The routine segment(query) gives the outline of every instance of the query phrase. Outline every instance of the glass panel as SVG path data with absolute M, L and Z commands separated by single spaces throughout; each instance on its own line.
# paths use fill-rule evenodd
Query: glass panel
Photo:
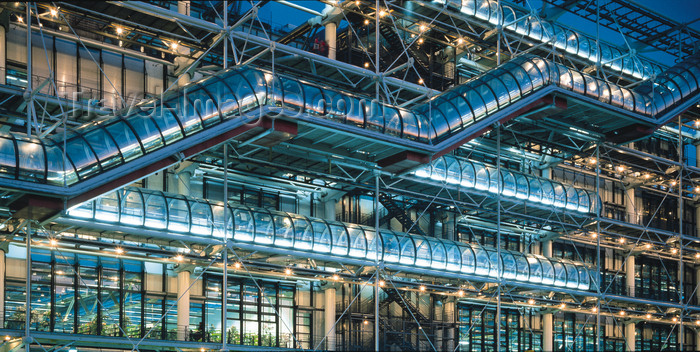
M 253 217 L 255 221 L 255 242 L 265 244 L 272 244 L 274 240 L 274 236 L 275 232 L 273 221 L 271 214 L 267 211 L 262 209 L 256 209 L 253 213 Z
M 461 272 L 469 274 L 474 273 L 476 269 L 476 261 L 475 257 L 474 252 L 471 247 L 465 246 L 460 246 L 462 258 Z
M 134 189 L 127 190 L 121 190 L 121 217 L 120 222 L 127 224 L 139 226 L 144 225 L 144 203 L 140 192 Z
M 533 283 L 542 283 L 543 272 L 542 267 L 540 261 L 536 257 L 527 255 L 527 260 L 530 267 L 530 276 L 529 281 Z
M 388 262 L 399 262 L 401 249 L 399 244 L 398 239 L 394 233 L 387 230 L 380 230 L 380 234 L 382 238 L 384 245 L 384 260 Z
M 304 106 L 304 98 L 302 89 L 300 83 L 297 81 L 280 75 L 280 81 L 282 82 L 282 86 L 284 93 L 284 108 L 292 111 L 301 112 Z
M 546 285 L 554 285 L 555 275 L 553 266 L 550 260 L 544 257 L 539 257 L 540 261 L 542 265 L 542 270 L 543 274 L 542 279 L 542 283 Z
M 480 247 L 473 247 L 476 263 L 476 267 L 475 274 L 479 275 L 488 276 L 490 269 L 490 261 L 487 251 Z
M 559 207 L 565 207 L 567 199 L 566 198 L 566 191 L 561 183 L 552 181 L 555 198 L 554 201 L 554 206 Z
M 473 162 L 475 170 L 476 176 L 475 188 L 482 190 L 488 190 L 490 185 L 490 178 L 489 174 L 484 165 L 479 163 Z
M 145 204 L 146 205 L 145 216 L 145 220 L 144 225 L 149 228 L 158 229 L 165 229 L 167 226 L 167 207 L 165 197 L 159 194 L 147 194 Z
M 444 244 L 446 248 L 447 258 L 447 262 L 446 269 L 450 271 L 454 271 L 456 272 L 461 270 L 461 253 L 459 247 L 455 243 L 449 242 L 445 242 Z
M 566 287 L 573 288 L 577 288 L 578 286 L 578 271 L 576 267 L 572 264 L 568 263 L 564 263 L 565 268 L 566 266 L 567 278 Z
M 444 158 L 447 165 L 446 182 L 450 184 L 460 184 L 461 172 L 461 166 L 458 160 L 453 158 Z
M 576 189 L 572 186 L 567 185 L 565 188 L 566 188 L 566 208 L 572 210 L 577 210 L 578 208 L 578 194 L 577 189 Z
M 525 175 L 517 173 L 514 174 L 516 181 L 516 195 L 515 193 L 516 198 L 521 199 L 528 199 L 529 192 L 529 186 L 528 179 Z
M 117 192 L 111 192 L 95 200 L 95 219 L 108 222 L 115 222 L 119 221 L 119 207 L 120 203 Z
M 190 201 L 191 211 L 191 227 L 190 232 L 194 234 L 209 236 L 211 236 L 213 228 L 213 216 L 210 205 L 208 203 L 201 201 Z
M 331 230 L 332 238 L 332 247 L 331 251 L 333 254 L 344 255 L 348 255 L 349 249 L 348 242 L 349 244 L 348 235 L 345 227 L 338 223 L 328 223 Z
M 133 132 L 124 121 L 118 121 L 114 123 L 106 126 L 106 130 L 110 133 L 118 145 L 124 159 L 127 162 L 143 155 L 143 151 L 138 140 Z
M 367 253 L 366 258 L 372 260 L 377 260 L 377 247 L 379 244 L 381 252 L 381 241 L 378 245 L 376 233 L 374 229 L 366 226 L 362 226 L 365 236 L 367 243 Z
M 313 250 L 317 252 L 326 253 L 331 252 L 331 234 L 330 229 L 326 223 L 322 221 L 317 219 L 311 219 L 314 236 L 313 246 Z
M 149 152 L 161 147 L 164 145 L 160 132 L 152 120 L 142 115 L 136 115 L 128 118 L 127 121 L 133 128 L 146 152 Z
M 529 281 L 530 271 L 530 266 L 526 257 L 521 253 L 513 253 L 516 264 L 516 280 L 523 281 Z
M 17 142 L 19 162 L 19 180 L 32 180 L 43 181 L 45 177 L 46 168 L 44 151 L 42 144 L 21 140 L 18 137 Z M 86 175 L 92 172 L 86 170 L 80 175 Z M 88 170 L 97 170 L 96 165 L 93 167 Z M 72 145 L 69 145 L 69 151 Z M 93 157 L 91 153 L 89 157 Z
M 84 136 L 87 142 L 95 152 L 100 163 L 103 169 L 107 169 L 118 164 L 122 161 L 119 152 L 119 150 L 110 136 L 101 128 L 95 128 L 94 130 L 85 134 Z
M 233 206 L 233 216 L 235 228 L 234 239 L 244 241 L 253 241 L 254 237 L 255 229 L 255 225 L 253 220 L 252 213 L 246 208 Z
M 0 177 L 5 177 L 14 178 L 17 164 L 15 154 L 15 148 L 14 143 L 12 139 L 4 138 L 0 138 Z M 64 170 L 60 165 L 62 165 L 62 152 L 61 154 L 61 161 L 58 170 Z M 58 181 L 62 183 L 63 181 L 62 176 L 58 176 Z
M 502 190 L 502 195 L 511 197 L 516 195 L 516 182 L 515 177 L 512 172 L 502 169 L 501 171 L 503 186 Z
M 99 168 L 96 158 L 94 154 L 88 145 L 81 137 L 77 136 L 67 141 L 66 146 L 66 155 L 73 163 L 81 179 L 83 179 L 98 172 Z M 37 144 L 22 142 L 18 141 L 20 163 L 27 162 L 22 159 L 34 159 L 34 163 L 40 163 L 36 158 L 31 155 L 41 147 Z
M 280 212 L 272 212 L 274 221 L 275 229 L 275 235 L 274 244 L 277 246 L 287 247 L 291 247 L 294 245 L 295 233 L 295 226 L 292 225 L 292 221 L 290 217 L 286 213 Z M 310 227 L 310 224 L 306 225 Z
M 553 260 L 550 262 L 552 262 L 555 274 L 555 280 L 554 285 L 557 286 L 561 287 L 565 287 L 567 282 L 567 272 L 564 266 L 560 261 Z
M 181 232 L 189 232 L 189 219 L 190 221 L 188 203 L 184 198 L 168 198 L 169 214 L 168 229 L 172 231 Z
M 326 106 L 325 102 L 326 100 L 321 89 L 314 86 L 303 84 L 302 87 L 304 91 L 305 112 L 313 116 L 321 116 L 325 115 L 326 111 Z
M 461 161 L 462 168 L 461 175 L 461 185 L 465 187 L 470 187 L 470 188 L 475 186 L 476 178 L 475 170 L 474 169 L 474 165 L 469 161 Z
M 354 257 L 365 258 L 367 253 L 366 254 L 367 245 L 364 233 L 361 228 L 355 225 L 350 224 L 346 224 L 348 232 L 350 246 L 349 255 Z
M 416 260 L 416 251 L 414 242 L 412 239 L 412 237 L 405 234 L 399 235 L 399 239 L 401 246 L 401 252 L 400 263 L 405 264 L 414 265 Z
M 433 240 L 429 240 L 432 251 L 432 260 L 431 267 L 435 269 L 446 269 L 446 260 L 447 260 L 445 247 L 441 242 Z
M 429 243 L 422 237 L 414 236 L 414 240 L 416 248 L 416 260 L 415 265 L 425 267 L 429 267 L 431 264 L 431 249 Z
M 502 252 L 503 264 L 503 279 L 516 279 L 516 266 L 517 264 L 513 255 L 513 254 L 506 252 Z

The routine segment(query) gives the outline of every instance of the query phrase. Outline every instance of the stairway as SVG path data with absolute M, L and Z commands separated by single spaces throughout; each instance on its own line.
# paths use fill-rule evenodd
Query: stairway
M 382 331 L 386 339 L 384 349 L 387 350 L 389 346 L 394 345 L 398 346 L 401 351 L 408 352 L 416 352 L 418 351 L 413 344 L 411 344 L 408 340 L 404 338 L 405 333 L 396 331 L 386 319 L 382 317 L 379 317 L 380 330 Z
M 408 232 L 412 232 L 424 236 L 428 235 L 422 230 L 417 222 L 416 222 L 414 226 L 414 221 L 410 218 L 406 212 L 406 208 L 399 206 L 391 197 L 391 196 L 385 193 L 379 193 L 379 202 L 387 209 L 388 213 L 387 217 L 391 218 L 395 218 L 407 229 L 412 229 Z

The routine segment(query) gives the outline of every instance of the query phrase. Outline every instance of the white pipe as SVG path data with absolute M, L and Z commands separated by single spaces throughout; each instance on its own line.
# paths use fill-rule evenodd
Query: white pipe
M 277 3 L 291 7 L 301 11 L 306 12 L 313 15 L 319 16 L 323 15 L 320 12 L 307 8 L 291 2 L 290 1 L 280 0 L 276 0 Z

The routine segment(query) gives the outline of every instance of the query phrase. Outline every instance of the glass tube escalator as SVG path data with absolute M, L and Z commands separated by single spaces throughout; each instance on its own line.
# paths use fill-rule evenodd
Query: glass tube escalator
M 522 282 L 582 290 L 590 290 L 592 275 L 587 266 L 580 263 L 504 250 L 499 255 L 495 248 L 403 233 L 382 229 L 376 234 L 375 228 L 240 205 L 225 207 L 220 203 L 138 188 L 127 187 L 69 209 L 62 219 L 76 219 L 93 223 L 116 224 L 132 228 L 136 233 L 138 229 L 145 229 L 190 235 L 194 238 L 223 239 L 225 235 L 232 241 L 240 245 L 248 243 L 272 250 L 292 249 L 306 253 L 313 253 L 341 262 L 345 259 L 365 261 L 371 266 L 378 259 L 385 261 L 387 266 L 400 265 L 402 269 L 419 273 L 428 269 L 434 272 L 443 272 L 447 275 L 462 274 L 479 276 L 486 279 L 501 276 L 506 279 Z

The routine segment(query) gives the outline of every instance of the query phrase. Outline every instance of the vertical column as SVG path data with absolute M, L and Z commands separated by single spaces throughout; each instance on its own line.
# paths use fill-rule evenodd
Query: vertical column
M 188 60 L 186 57 L 190 52 L 189 48 L 183 47 L 185 46 L 176 46 L 176 50 L 179 55 L 174 61 L 177 69 L 182 69 L 186 65 Z M 178 13 L 190 16 L 190 0 L 184 1 L 178 1 Z M 178 79 L 178 86 L 182 87 L 190 82 L 190 73 L 182 73 Z
M 636 341 L 635 331 L 636 331 L 634 323 L 626 323 L 625 326 L 625 332 L 626 350 L 631 352 L 635 351 L 635 339 Z
M 457 342 L 455 339 L 455 331 L 456 303 L 456 299 L 448 299 L 445 303 L 445 320 L 448 325 L 445 336 L 446 342 L 446 351 L 454 351 Z
M 336 200 L 334 199 L 327 199 L 324 203 L 324 218 L 327 220 L 331 221 L 335 221 L 336 219 Z
M 4 318 L 5 314 L 4 310 L 5 304 L 5 284 L 6 262 L 6 253 L 8 250 L 8 242 L 4 242 L 0 247 L 0 328 L 4 328 Z
M 626 282 L 627 292 L 628 296 L 633 297 L 635 296 L 635 255 L 630 254 L 626 261 L 625 268 L 626 266 Z
M 326 341 L 326 351 L 336 351 L 336 330 L 334 326 L 336 321 L 336 291 L 335 287 L 330 287 L 325 290 L 324 298 L 325 302 L 324 311 L 324 317 L 325 327 L 323 332 L 327 334 Z
M 6 40 L 6 30 L 4 26 L 0 25 L 0 80 L 0 84 L 6 84 L 6 44 L 5 46 Z
M 328 58 L 332 59 L 336 59 L 336 50 L 337 46 L 336 42 L 337 34 L 337 22 L 331 21 L 325 24 L 325 40 L 328 46 Z
M 178 194 L 188 196 L 190 195 L 190 184 L 192 173 L 189 171 L 182 171 L 178 173 L 177 172 L 178 182 L 177 184 Z
M 696 266 L 695 269 L 696 284 L 695 295 L 695 303 L 696 305 L 700 305 L 700 266 Z M 699 347 L 700 345 L 700 340 L 697 340 L 697 343 Z
M 190 317 L 190 293 L 189 288 L 191 284 L 191 269 L 187 268 L 179 271 L 177 278 L 177 339 L 180 340 L 186 340 L 188 337 Z
M 624 203 L 625 201 L 625 210 L 628 222 L 634 224 L 639 224 L 638 213 L 636 207 L 635 188 L 626 189 Z
M 627 259 L 625 264 L 626 274 L 626 280 L 627 292 L 630 297 L 635 297 L 635 255 L 630 254 Z M 625 330 L 626 351 L 635 351 L 635 323 L 625 323 L 624 332 Z
M 542 326 L 543 336 L 542 340 L 543 346 L 543 351 L 554 351 L 553 342 L 553 314 L 549 312 L 542 315 Z M 542 253 L 544 257 L 551 258 L 552 256 L 552 249 L 553 245 L 551 240 L 547 240 L 542 242 Z

